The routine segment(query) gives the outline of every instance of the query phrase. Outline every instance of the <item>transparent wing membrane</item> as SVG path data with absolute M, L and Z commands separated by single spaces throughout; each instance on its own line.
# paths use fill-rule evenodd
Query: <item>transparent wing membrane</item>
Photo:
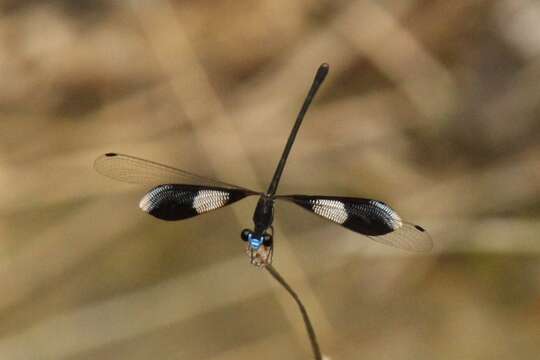
M 433 242 L 428 232 L 420 226 L 409 223 L 403 222 L 400 228 L 384 235 L 374 236 L 367 236 L 372 240 L 382 244 L 391 246 L 405 250 L 417 252 L 429 252 L 433 247 Z
M 195 174 L 162 164 L 128 155 L 113 153 L 106 153 L 95 160 L 94 167 L 97 172 L 112 179 L 128 183 L 148 185 L 173 184 L 184 184 L 214 186 L 244 190 L 244 191 L 255 194 L 257 192 L 241 187 Z
M 329 196 L 287 195 L 275 197 L 292 202 L 317 215 L 334 222 L 358 233 L 362 234 L 379 243 L 410 251 L 428 251 L 433 247 L 431 237 L 422 227 L 405 222 L 396 212 L 383 202 L 377 200 L 360 198 Z

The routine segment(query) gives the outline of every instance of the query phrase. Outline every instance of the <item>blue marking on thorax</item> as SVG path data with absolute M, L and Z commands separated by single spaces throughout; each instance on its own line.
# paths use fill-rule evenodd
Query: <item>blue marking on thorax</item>
M 262 236 L 259 238 L 254 237 L 253 234 L 249 234 L 248 237 L 248 241 L 251 248 L 256 251 L 259 250 L 259 249 L 263 243 L 263 236 Z

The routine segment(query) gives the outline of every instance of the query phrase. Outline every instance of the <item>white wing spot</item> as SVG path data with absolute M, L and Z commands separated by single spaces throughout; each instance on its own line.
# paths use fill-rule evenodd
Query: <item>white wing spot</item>
M 170 189 L 171 188 L 170 184 L 165 186 L 161 186 L 154 189 L 149 192 L 143 196 L 139 203 L 139 206 L 143 211 L 148 213 L 151 212 L 154 207 L 154 203 L 157 197 L 159 197 L 161 193 L 165 191 Z
M 379 201 L 375 201 L 373 200 L 369 202 L 381 210 L 388 216 L 386 219 L 388 224 L 393 230 L 397 230 L 403 226 L 403 223 L 401 218 L 395 211 L 385 204 Z
M 143 196 L 144 197 L 140 200 L 139 207 L 145 212 L 149 212 L 150 210 L 151 205 L 149 193 Z
M 337 223 L 342 224 L 348 219 L 348 215 L 345 206 L 342 202 L 334 200 L 319 199 L 311 201 L 311 205 L 314 212 L 319 215 Z
M 229 198 L 229 193 L 221 191 L 213 190 L 200 190 L 197 194 L 193 201 L 193 207 L 197 212 L 199 214 L 222 207 L 228 202 Z

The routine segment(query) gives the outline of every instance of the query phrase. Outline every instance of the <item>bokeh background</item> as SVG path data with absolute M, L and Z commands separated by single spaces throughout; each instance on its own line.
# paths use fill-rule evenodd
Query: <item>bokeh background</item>
M 324 352 L 329 359 L 537 359 L 540 346 L 540 4 L 535 0 L 403 0 L 315 1 L 311 0 L 139 1 L 1 1 L 0 5 L 0 359 L 307 359 L 312 357 L 297 306 L 266 272 L 250 266 L 238 233 L 250 225 L 256 199 L 245 200 L 225 209 L 183 222 L 164 223 L 141 212 L 136 205 L 147 188 L 115 182 L 97 174 L 91 165 L 100 154 L 116 150 L 256 189 L 266 188 L 314 72 L 322 61 L 330 63 L 331 71 L 303 125 L 282 179 L 280 192 L 370 197 L 387 201 L 407 219 L 428 228 L 436 246 L 431 254 L 412 254 L 382 246 L 288 204 L 277 204 L 275 266 L 305 300 Z

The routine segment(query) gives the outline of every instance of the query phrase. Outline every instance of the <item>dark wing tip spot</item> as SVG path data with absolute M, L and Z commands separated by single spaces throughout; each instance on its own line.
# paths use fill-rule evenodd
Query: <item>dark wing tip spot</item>
M 119 155 L 115 153 L 106 153 L 105 156 L 108 157 L 113 157 Z
M 414 227 L 418 230 L 422 232 L 423 232 L 427 231 L 422 227 L 419 225 L 414 225 Z

